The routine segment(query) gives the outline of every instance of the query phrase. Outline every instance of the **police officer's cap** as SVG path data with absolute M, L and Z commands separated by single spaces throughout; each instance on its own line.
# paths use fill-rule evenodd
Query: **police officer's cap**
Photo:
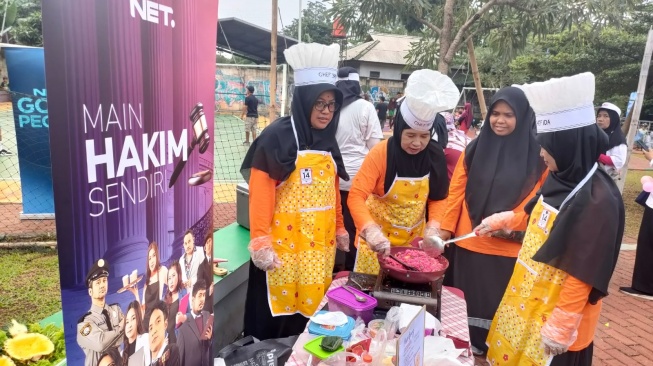
M 104 277 L 108 277 L 109 273 L 109 267 L 107 262 L 103 259 L 99 259 L 98 261 L 94 263 L 87 275 L 86 278 L 87 287 L 91 287 L 92 282 L 100 278 Z

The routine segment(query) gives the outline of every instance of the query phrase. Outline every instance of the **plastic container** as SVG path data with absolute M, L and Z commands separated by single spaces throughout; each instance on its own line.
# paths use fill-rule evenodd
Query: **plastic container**
M 343 340 L 349 340 L 351 336 L 351 332 L 355 325 L 355 320 L 348 316 L 348 322 L 341 326 L 327 326 L 318 324 L 311 321 L 309 323 L 308 330 L 310 334 L 328 336 L 337 336 L 343 338 Z M 320 311 L 315 314 L 318 315 L 327 312 L 325 311 Z
M 386 325 L 386 321 L 382 319 L 375 319 L 370 321 L 367 325 L 370 337 L 374 338 L 380 329 L 384 329 Z
M 326 293 L 328 300 L 328 306 L 330 311 L 340 311 L 355 319 L 359 316 L 367 325 L 373 318 L 373 311 L 377 304 L 377 300 L 374 298 L 352 287 L 348 288 L 354 292 L 367 300 L 364 302 L 358 302 L 352 294 L 342 287 L 338 287 Z
M 304 349 L 314 356 L 322 360 L 326 359 L 335 354 L 339 352 L 342 352 L 346 349 L 341 345 L 337 350 L 332 352 L 328 352 L 322 349 L 320 345 L 324 336 L 320 336 L 310 341 L 304 345 Z

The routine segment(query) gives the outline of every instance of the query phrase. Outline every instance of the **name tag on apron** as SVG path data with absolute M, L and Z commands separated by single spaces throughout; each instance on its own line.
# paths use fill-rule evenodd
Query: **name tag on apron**
M 305 185 L 309 185 L 312 184 L 312 169 L 310 168 L 302 168 L 301 170 L 300 168 L 301 183 Z
M 549 210 L 545 209 L 544 208 L 539 219 L 538 223 L 538 227 L 542 229 L 542 230 L 546 230 L 547 225 L 550 217 L 550 213 Z

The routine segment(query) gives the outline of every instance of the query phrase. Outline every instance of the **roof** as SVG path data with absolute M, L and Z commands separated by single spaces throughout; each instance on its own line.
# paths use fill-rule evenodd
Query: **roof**
M 369 34 L 367 42 L 347 50 L 346 60 L 352 60 L 402 65 L 406 65 L 406 58 L 411 48 L 411 44 L 420 40 L 418 37 L 399 35 L 383 34 Z
M 228 52 L 245 58 L 260 64 L 269 64 L 271 53 L 271 31 L 239 19 L 233 18 L 229 18 L 219 19 L 218 23 L 217 38 L 217 49 L 221 51 Z M 285 59 L 282 52 L 287 48 L 298 43 L 295 39 L 281 35 L 277 35 L 277 64 L 285 63 Z

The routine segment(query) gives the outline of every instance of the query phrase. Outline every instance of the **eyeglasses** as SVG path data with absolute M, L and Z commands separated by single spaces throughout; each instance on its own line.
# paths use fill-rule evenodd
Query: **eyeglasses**
M 318 101 L 314 104 L 314 108 L 318 111 L 322 112 L 326 108 L 328 107 L 328 112 L 333 112 L 339 109 L 340 105 L 334 101 L 334 102 L 327 103 L 323 101 Z

